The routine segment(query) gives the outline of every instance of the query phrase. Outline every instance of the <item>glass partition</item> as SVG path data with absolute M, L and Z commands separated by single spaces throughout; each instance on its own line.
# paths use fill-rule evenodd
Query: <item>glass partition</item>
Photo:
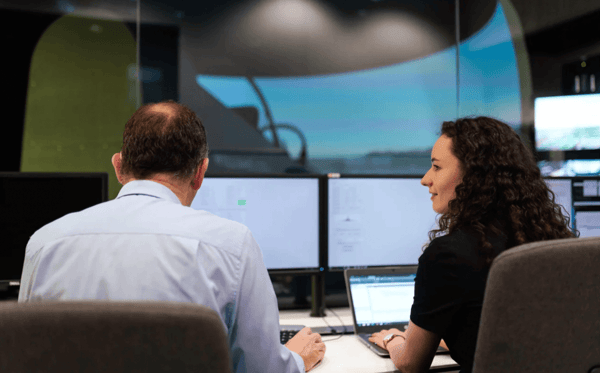
M 209 174 L 217 172 L 403 174 L 424 174 L 430 166 L 430 153 L 443 121 L 469 115 L 490 115 L 510 124 L 530 141 L 522 130 L 523 118 L 533 117 L 528 63 L 518 16 L 508 0 L 463 1 L 420 0 L 351 2 L 302 0 L 282 1 L 193 2 L 154 0 L 112 0 L 92 2 L 62 0 L 57 2 L 3 3 L 0 8 L 6 30 L 5 40 L 15 46 L 16 56 L 10 63 L 12 94 L 9 135 L 15 146 L 2 169 L 9 171 L 107 171 L 110 176 L 110 195 L 113 199 L 119 190 L 109 158 L 120 149 L 124 124 L 139 104 L 172 99 L 190 106 L 203 119 L 211 149 Z
M 7 141 L 11 155 L 3 166 L 3 171 L 78 172 L 106 172 L 110 175 L 109 196 L 114 199 L 119 189 L 110 160 L 112 155 L 120 150 L 123 126 L 137 107 L 139 99 L 136 72 L 136 26 L 137 4 L 129 0 L 106 2 L 68 1 L 47 2 L 43 1 L 1 3 L 0 10 L 3 26 L 7 29 L 3 37 L 10 46 L 10 58 L 6 58 L 8 86 L 12 91 L 7 103 L 9 110 Z
M 480 115 L 493 117 L 513 126 L 518 132 L 522 122 L 522 99 L 521 85 L 526 85 L 529 78 L 528 68 L 524 71 L 519 69 L 517 60 L 519 56 L 517 48 L 522 47 L 513 43 L 513 36 L 505 8 L 512 6 L 506 1 L 493 2 L 493 12 L 481 27 L 468 38 L 460 42 L 459 49 L 459 72 L 458 76 L 459 86 L 458 104 L 459 108 L 459 117 Z M 460 27 L 460 31 L 468 30 L 474 23 L 483 21 L 472 15 L 465 15 Z M 513 26 L 513 33 L 522 38 L 522 34 L 518 34 L 518 24 Z M 525 96 L 526 100 L 532 99 Z
M 442 121 L 455 118 L 457 114 L 457 60 L 455 3 L 440 0 L 387 2 L 247 1 L 224 4 L 214 1 L 195 3 L 178 3 L 143 0 L 140 5 L 142 22 L 167 14 L 161 27 L 174 26 L 179 28 L 179 81 L 178 90 L 179 100 L 194 109 L 204 121 L 211 150 L 209 172 L 370 173 L 407 174 L 424 173 L 429 167 L 430 151 Z M 144 41 L 149 36 L 142 30 L 141 53 L 144 62 Z M 151 101 L 144 82 L 144 101 Z

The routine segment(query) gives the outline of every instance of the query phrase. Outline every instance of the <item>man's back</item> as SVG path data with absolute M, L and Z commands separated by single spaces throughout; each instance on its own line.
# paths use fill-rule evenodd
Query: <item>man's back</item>
M 138 180 L 126 183 L 116 199 L 64 217 L 42 228 L 32 236 L 27 248 L 19 301 L 92 299 L 111 300 L 157 300 L 191 302 L 206 305 L 220 314 L 228 334 L 235 371 L 258 371 L 289 372 L 302 371 L 304 364 L 301 357 L 279 344 L 278 313 L 276 299 L 259 247 L 248 228 L 241 224 L 221 218 L 204 211 L 197 211 L 182 205 L 175 194 L 165 186 L 155 182 Z M 258 335 L 252 330 L 261 330 Z

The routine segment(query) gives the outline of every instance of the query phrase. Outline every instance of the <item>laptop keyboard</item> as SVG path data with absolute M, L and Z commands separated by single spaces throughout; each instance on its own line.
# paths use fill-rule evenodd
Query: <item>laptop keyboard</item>
M 299 332 L 299 330 L 280 330 L 280 340 L 281 344 L 285 344 Z

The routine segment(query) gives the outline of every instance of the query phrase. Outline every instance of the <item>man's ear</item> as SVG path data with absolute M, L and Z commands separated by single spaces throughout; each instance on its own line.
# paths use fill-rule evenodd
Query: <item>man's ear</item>
M 116 153 L 112 156 L 111 161 L 115 170 L 115 173 L 120 184 L 123 185 L 123 178 L 121 174 L 121 153 L 119 152 L 120 153 Z
M 192 182 L 192 186 L 195 191 L 199 190 L 201 186 L 204 176 L 208 166 L 209 160 L 210 159 L 206 158 L 201 161 L 201 162 L 195 174 Z

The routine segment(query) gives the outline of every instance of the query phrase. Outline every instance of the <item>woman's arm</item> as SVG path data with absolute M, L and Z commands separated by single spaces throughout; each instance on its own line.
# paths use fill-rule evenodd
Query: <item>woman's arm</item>
M 396 334 L 402 335 L 402 337 L 396 337 L 387 343 L 386 347 L 394 364 L 402 373 L 427 372 L 430 367 L 441 339 L 438 335 L 421 328 L 409 321 L 408 329 L 404 332 L 393 331 Z M 386 335 L 391 333 L 392 331 L 383 331 L 378 333 L 373 333 L 372 340 L 379 346 L 383 348 L 382 340 Z

